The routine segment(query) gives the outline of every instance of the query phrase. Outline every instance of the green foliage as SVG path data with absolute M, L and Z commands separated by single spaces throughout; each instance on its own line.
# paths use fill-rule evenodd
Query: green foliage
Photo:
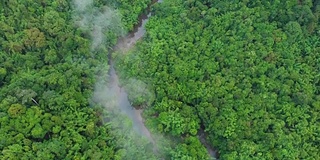
M 166 132 L 170 132 L 174 135 L 178 135 L 185 134 L 187 133 L 192 135 L 196 135 L 198 130 L 199 130 L 200 126 L 199 127 L 200 120 L 194 113 L 195 111 L 191 107 L 184 104 L 178 101 L 174 101 L 170 100 L 166 101 L 164 100 L 160 103 L 155 105 L 155 108 L 163 108 L 167 110 L 162 112 L 161 112 L 157 118 L 158 124 L 159 122 L 158 128 L 159 126 L 160 131 Z
M 19 116 L 24 113 L 25 113 L 26 109 L 26 108 L 19 104 L 12 104 L 8 110 L 8 113 L 11 118 L 15 118 Z
M 110 126 L 102 123 L 102 117 L 97 115 L 102 114 L 88 106 L 91 98 L 96 78 L 102 70 L 109 67 L 102 68 L 108 61 L 105 50 L 101 50 L 91 53 L 91 48 L 92 43 L 86 31 L 75 27 L 73 11 L 73 2 L 64 0 L 52 1 L 45 0 L 36 2 L 29 0 L 22 1 L 12 0 L 5 0 L 0 2 L 0 129 L 0 159 L 37 159 L 41 160 L 52 159 L 115 159 L 115 154 L 126 148 L 117 144 L 125 135 L 116 137 L 111 131 Z M 139 1 L 129 5 L 129 1 L 114 0 L 114 7 L 124 14 L 123 22 L 126 29 L 132 29 L 133 25 L 137 23 L 137 17 L 147 6 L 149 0 Z M 115 44 L 119 35 L 112 32 L 105 33 L 104 47 L 109 48 Z M 94 0 L 94 4 L 98 11 L 106 5 L 106 1 Z
M 0 68 L 0 80 L 2 81 L 5 77 L 7 73 L 6 69 L 4 68 Z
M 146 25 L 147 33 L 144 39 L 131 54 L 121 58 L 116 67 L 125 71 L 127 81 L 123 83 L 134 106 L 148 106 L 148 123 L 167 136 L 172 136 L 175 142 L 165 148 L 168 159 L 208 159 L 207 152 L 196 136 L 201 126 L 208 136 L 210 144 L 219 150 L 220 159 L 315 159 L 319 156 L 320 70 L 319 26 L 320 2 L 308 0 L 270 1 L 235 1 L 165 0 L 152 8 L 153 16 Z M 100 67 L 107 62 L 106 49 L 100 49 L 92 53 L 90 31 L 95 29 L 90 25 L 85 29 L 76 28 L 73 19 L 72 2 L 64 0 L 35 2 L 30 0 L 6 0 L 0 2 L 0 159 L 156 159 L 148 141 L 129 131 L 132 125 L 123 117 L 107 111 L 104 121 L 109 123 L 102 124 L 101 110 L 88 107 L 90 98 L 96 81 L 95 77 L 100 75 L 109 67 Z M 119 11 L 126 31 L 132 30 L 140 14 L 144 12 L 151 0 L 94 0 L 93 9 L 103 10 L 104 4 Z M 111 48 L 117 41 L 117 37 L 120 33 L 110 30 L 105 33 L 104 48 Z M 110 116 L 118 117 L 115 121 L 108 120 Z
M 117 4 L 118 4 L 122 17 L 122 21 L 126 27 L 127 30 L 132 30 L 133 28 L 138 22 L 137 20 L 139 16 L 140 15 L 144 12 L 148 5 L 151 1 L 149 0 L 119 0 Z
M 236 3 L 229 1 L 205 1 L 195 0 L 187 1 L 178 0 L 174 1 L 165 1 L 153 7 L 153 16 L 146 25 L 147 35 L 134 52 L 136 58 L 130 59 L 131 55 L 123 58 L 119 68 L 129 74 L 126 78 L 134 77 L 149 83 L 155 91 L 156 99 L 151 109 L 149 117 L 155 117 L 151 123 L 157 127 L 159 131 L 182 137 L 187 133 L 192 134 L 196 133 L 192 129 L 199 130 L 200 123 L 208 134 L 211 144 L 217 148 L 222 159 L 318 159 L 320 153 L 318 145 L 319 125 L 319 52 L 319 4 L 314 1 L 240 1 Z M 195 158 L 177 151 L 187 150 L 182 141 L 174 155 L 180 158 L 190 159 Z
M 207 160 L 209 159 L 207 153 L 205 152 L 207 152 L 205 148 L 201 143 L 197 137 L 190 137 L 186 138 L 184 143 L 177 145 L 173 151 L 171 153 L 171 159 L 178 159 L 185 160 L 198 159 Z
M 44 130 L 40 124 L 36 124 L 32 130 L 31 129 L 31 134 L 33 138 L 37 138 L 42 139 L 43 138 L 45 134 Z
M 128 98 L 132 105 L 133 106 L 140 108 L 144 108 L 151 105 L 153 102 L 155 98 L 155 95 L 145 83 L 139 80 L 134 79 L 130 79 L 124 82 L 125 83 L 124 88 L 125 90 L 128 94 Z

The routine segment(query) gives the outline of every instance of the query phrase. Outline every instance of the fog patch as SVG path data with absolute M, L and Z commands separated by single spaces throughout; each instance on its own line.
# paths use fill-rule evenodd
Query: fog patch
M 125 31 L 123 26 L 121 22 L 121 14 L 117 10 L 107 6 L 103 6 L 102 8 L 95 7 L 92 0 L 74 0 L 72 4 L 73 8 L 74 8 L 73 13 L 73 19 L 78 27 L 84 31 L 90 33 L 91 43 L 91 53 L 97 50 L 105 47 L 106 37 L 107 34 L 112 34 L 117 37 L 124 35 Z
M 154 99 L 154 95 L 151 91 L 147 89 L 147 85 L 141 81 L 136 79 L 129 79 L 123 84 L 124 88 L 119 87 L 119 79 L 110 60 L 110 64 L 101 64 L 98 68 L 98 73 L 92 98 L 90 99 L 90 103 L 94 106 L 98 105 L 103 106 L 105 114 L 104 113 L 103 121 L 111 124 L 112 130 L 110 133 L 115 139 L 117 147 L 121 148 L 124 152 L 122 159 L 131 159 L 134 157 L 142 157 L 146 159 L 154 158 L 154 153 L 152 149 L 155 144 L 148 129 L 144 125 L 141 115 L 141 110 L 135 110 L 128 99 L 127 91 L 128 91 L 130 100 L 136 104 L 142 105 L 144 106 L 151 105 Z M 76 26 L 80 28 L 87 37 L 90 36 L 91 43 L 90 47 L 91 55 L 97 52 L 106 51 L 115 44 L 109 43 L 111 40 L 106 39 L 106 37 L 122 37 L 125 32 L 124 28 L 121 22 L 121 15 L 117 10 L 107 6 L 101 7 L 99 8 L 94 6 L 93 0 L 73 0 L 72 4 L 73 10 L 73 20 Z M 106 53 L 105 57 L 107 60 L 107 55 L 111 53 Z
M 124 88 L 128 94 L 128 99 L 133 103 L 131 104 L 137 108 L 146 108 L 147 106 L 151 106 L 155 99 L 155 94 L 149 88 L 147 84 L 140 80 L 134 78 L 130 78 L 130 79 L 126 81 L 126 84 L 124 84 Z

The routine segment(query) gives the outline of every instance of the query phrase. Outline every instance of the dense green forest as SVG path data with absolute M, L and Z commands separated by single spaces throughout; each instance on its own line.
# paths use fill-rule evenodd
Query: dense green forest
M 36 1 L 28 0 L 21 1 L 15 0 L 1 0 L 0 5 L 0 159 L 7 160 L 26 159 L 37 159 L 41 160 L 54 159 L 150 159 L 154 156 L 150 155 L 145 140 L 130 139 L 132 132 L 117 128 L 104 118 L 106 113 L 102 113 L 102 108 L 96 103 L 90 102 L 97 77 L 108 70 L 107 49 L 115 45 L 119 32 L 114 32 L 114 27 L 106 25 L 103 31 L 104 43 L 99 49 L 91 51 L 91 39 L 90 30 L 95 26 L 87 26 L 90 28 L 81 28 L 75 23 L 77 17 L 73 1 L 62 0 L 53 1 L 49 0 Z M 116 0 L 112 1 L 96 0 L 85 10 L 95 15 L 103 14 L 104 6 L 108 6 L 121 14 L 122 27 L 124 33 L 132 29 L 137 22 L 139 16 L 147 6 L 149 0 L 132 1 L 128 0 Z M 81 1 L 74 1 L 76 3 Z
M 208 141 L 220 152 L 220 159 L 270 159 L 320 159 L 320 121 L 319 117 L 320 109 L 320 28 L 319 24 L 320 8 L 320 2 L 308 0 L 270 1 L 254 0 L 230 1 L 188 0 L 166 0 L 162 3 L 156 4 L 152 11 L 153 16 L 147 24 L 147 33 L 144 39 L 127 55 L 118 59 L 117 68 L 122 71 L 121 76 L 125 85 L 127 79 L 134 77 L 148 83 L 150 90 L 154 90 L 156 99 L 154 103 L 146 110 L 147 124 L 159 132 L 172 137 L 180 137 L 184 139 L 170 155 L 176 159 L 200 159 L 202 152 L 191 152 L 195 148 L 196 141 L 187 141 L 191 138 L 196 136 L 201 127 L 208 134 Z
M 219 151 L 219 159 L 260 159 L 306 159 L 315 160 L 320 157 L 320 21 L 320 2 L 309 0 L 270 1 L 256 0 L 229 1 L 197 0 L 165 0 L 152 6 L 152 16 L 146 26 L 147 32 L 144 38 L 137 43 L 136 47 L 125 54 L 115 54 L 117 70 L 124 88 L 128 90 L 129 98 L 134 105 L 145 108 L 144 117 L 148 126 L 159 144 L 157 154 L 152 151 L 152 144 L 146 139 L 132 132 L 130 123 L 124 115 L 119 115 L 111 110 L 106 110 L 101 102 L 92 99 L 96 85 L 108 83 L 108 56 L 117 39 L 133 29 L 138 22 L 138 18 L 146 9 L 152 0 L 91 0 L 86 1 L 48 0 L 35 1 L 1 0 L 0 5 L 0 159 L 40 159 L 135 159 L 170 159 L 199 160 L 210 159 L 206 149 L 197 136 L 204 130 L 208 143 Z M 93 35 L 100 30 L 102 35 Z M 95 41 L 93 37 L 102 38 Z

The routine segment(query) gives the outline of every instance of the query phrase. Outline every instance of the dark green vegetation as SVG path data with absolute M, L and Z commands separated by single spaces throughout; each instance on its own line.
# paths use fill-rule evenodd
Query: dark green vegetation
M 156 4 L 153 9 L 155 17 L 152 17 L 147 25 L 147 35 L 132 53 L 119 59 L 117 68 L 123 70 L 124 85 L 133 86 L 129 98 L 133 100 L 133 104 L 145 107 L 151 104 L 146 111 L 147 122 L 154 132 L 160 132 L 173 139 L 174 144 L 160 139 L 162 145 L 159 152 L 169 159 L 208 159 L 207 152 L 197 137 L 200 128 L 204 129 L 208 136 L 208 142 L 220 151 L 220 159 L 280 159 L 318 159 L 320 151 L 320 126 L 319 122 L 320 104 L 320 29 L 319 25 L 320 7 L 319 2 L 308 0 L 272 1 L 250 1 L 164 0 L 163 4 Z M 152 159 L 152 145 L 145 139 L 136 138 L 130 130 L 130 123 L 121 124 L 124 118 L 118 115 L 111 121 L 114 116 L 112 112 L 102 113 L 100 105 L 88 100 L 92 97 L 96 76 L 102 76 L 107 70 L 107 49 L 114 45 L 118 35 L 112 29 L 105 33 L 106 39 L 103 49 L 91 52 L 90 31 L 80 29 L 74 24 L 71 2 L 64 0 L 48 1 L 50 0 L 35 1 L 1 0 L 0 8 L 0 159 L 143 159 Z M 94 8 L 102 9 L 106 5 L 119 10 L 126 31 L 130 31 L 137 22 L 138 17 L 145 9 L 150 0 L 109 0 L 94 0 Z
M 101 113 L 96 104 L 89 106 L 89 100 L 92 96 L 96 75 L 106 71 L 109 67 L 100 67 L 107 64 L 107 51 L 97 51 L 92 54 L 90 50 L 90 33 L 83 31 L 75 26 L 72 19 L 72 10 L 71 1 L 63 0 L 52 1 L 46 0 L 39 1 L 27 0 L 22 1 L 14 0 L 1 0 L 0 5 L 0 136 L 0 159 L 37 159 L 41 160 L 54 159 L 144 159 L 152 157 L 143 140 L 138 141 L 130 138 L 130 134 L 125 130 L 112 127 L 111 122 L 102 124 Z M 116 0 L 107 4 L 118 9 L 123 15 L 123 21 L 127 30 L 132 29 L 133 24 L 137 23 L 137 17 L 146 7 L 148 0 L 133 3 L 129 0 Z M 116 35 L 112 34 L 112 29 L 105 33 L 107 41 L 106 48 L 114 46 L 116 40 Z M 101 8 L 106 3 L 101 0 L 95 0 L 93 8 Z
M 193 138 L 201 126 L 207 132 L 210 144 L 219 150 L 220 159 L 270 159 L 318 159 L 320 155 L 320 63 L 320 2 L 308 0 L 272 1 L 259 0 L 251 1 L 246 0 L 240 1 L 168 0 L 154 7 L 154 15 L 147 24 L 147 35 L 132 53 L 120 59 L 118 67 L 124 69 L 123 79 L 134 77 L 148 83 L 155 92 L 156 98 L 155 102 L 147 111 L 148 125 L 168 135 L 185 138 L 169 156 L 179 159 L 203 159 L 205 150 L 196 151 L 201 145 Z

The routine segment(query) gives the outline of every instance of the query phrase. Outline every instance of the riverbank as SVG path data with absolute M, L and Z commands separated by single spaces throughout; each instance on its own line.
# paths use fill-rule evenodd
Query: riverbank
M 146 137 L 156 146 L 156 142 L 155 141 L 152 137 L 152 135 L 144 123 L 144 119 L 142 118 L 141 114 L 144 110 L 137 110 L 132 108 L 134 108 L 129 101 L 125 89 L 120 87 L 119 80 L 113 65 L 113 63 L 110 55 L 110 78 L 114 80 L 112 84 L 111 85 L 119 92 L 117 98 L 118 96 L 119 106 L 121 112 L 128 116 L 132 121 L 135 129 L 138 133 L 145 136 Z M 160 1 L 153 1 L 146 10 L 146 11 L 143 15 L 139 16 L 139 23 L 134 27 L 133 31 L 128 34 L 127 36 L 120 38 L 118 42 L 115 46 L 113 50 L 116 52 L 124 53 L 124 54 L 134 47 L 137 41 L 141 39 L 144 35 L 146 31 L 145 29 L 145 25 L 148 21 L 151 16 L 150 10 L 151 6 L 157 3 L 162 2 Z M 199 139 L 207 149 L 209 153 L 208 154 L 214 158 L 216 155 L 213 149 L 206 142 L 205 144 L 205 139 L 203 135 L 199 136 L 198 134 Z M 202 132 L 200 131 L 199 131 L 199 135 Z

